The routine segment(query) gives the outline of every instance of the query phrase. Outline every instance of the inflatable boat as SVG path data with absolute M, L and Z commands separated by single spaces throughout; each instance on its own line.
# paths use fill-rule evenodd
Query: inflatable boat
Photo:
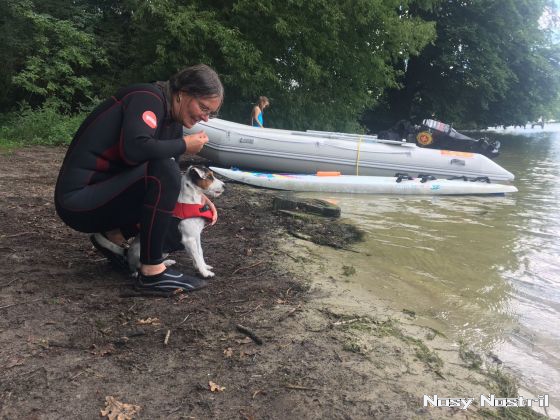
M 465 176 L 469 178 L 488 177 L 491 181 L 508 182 L 514 180 L 514 175 L 487 157 L 477 153 L 421 148 L 414 144 L 400 141 L 378 139 L 373 136 L 346 135 L 333 133 L 306 132 L 253 127 L 215 118 L 198 124 L 189 129 L 185 129 L 186 134 L 204 130 L 209 137 L 209 141 L 199 154 L 219 166 L 258 170 L 266 172 L 281 172 L 313 174 L 320 171 L 337 171 L 344 175 L 387 176 L 391 177 L 398 173 L 406 173 L 411 176 L 430 175 L 440 178 L 458 176 Z
M 405 174 L 398 174 L 394 177 L 341 175 L 333 172 L 326 173 L 320 172 L 315 175 L 283 174 L 254 172 L 210 167 L 213 172 L 235 181 L 259 187 L 300 192 L 316 192 L 366 194 L 432 195 L 502 195 L 519 191 L 513 185 L 509 185 L 489 182 L 488 178 L 480 178 L 470 179 L 462 177 L 458 179 L 438 179 L 433 176 L 418 177 L 414 178 Z

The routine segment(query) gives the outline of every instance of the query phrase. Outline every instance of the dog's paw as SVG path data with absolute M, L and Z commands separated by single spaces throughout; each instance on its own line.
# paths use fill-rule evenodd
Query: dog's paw
M 205 278 L 210 278 L 215 276 L 215 272 L 214 274 L 212 271 L 205 269 L 203 270 L 199 270 L 200 274 Z
M 164 260 L 163 263 L 166 266 L 164 267 L 169 267 L 177 263 L 175 262 L 177 261 L 170 259 L 166 259 L 168 260 Z
M 211 271 L 213 268 L 213 266 L 209 265 L 206 264 L 205 267 L 206 269 Z

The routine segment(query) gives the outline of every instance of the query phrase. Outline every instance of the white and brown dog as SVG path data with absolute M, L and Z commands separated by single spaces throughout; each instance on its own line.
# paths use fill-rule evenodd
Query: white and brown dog
M 224 190 L 224 183 L 216 178 L 210 170 L 204 166 L 194 165 L 188 168 L 181 178 L 181 189 L 168 232 L 165 239 L 164 252 L 168 253 L 176 250 L 185 249 L 193 261 L 194 267 L 204 278 L 213 277 L 212 266 L 205 264 L 201 243 L 201 232 L 208 223 L 212 221 L 212 213 L 207 196 L 214 198 L 222 194 Z M 128 249 L 127 256 L 129 268 L 132 273 L 137 273 L 140 266 L 140 239 L 138 235 Z M 163 262 L 168 266 L 174 264 L 174 260 L 167 260 Z

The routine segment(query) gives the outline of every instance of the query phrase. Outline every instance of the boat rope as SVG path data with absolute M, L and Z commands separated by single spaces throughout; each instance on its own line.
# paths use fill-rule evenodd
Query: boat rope
M 357 150 L 356 163 L 356 176 L 360 175 L 359 174 L 359 166 L 360 152 L 363 136 L 360 136 L 358 142 Z

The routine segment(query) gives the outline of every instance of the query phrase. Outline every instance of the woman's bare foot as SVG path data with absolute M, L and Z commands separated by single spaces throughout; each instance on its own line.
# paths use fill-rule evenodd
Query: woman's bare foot
M 141 264 L 140 271 L 142 275 L 147 276 L 153 276 L 161 273 L 166 270 L 166 266 L 162 263 L 154 265 Z

